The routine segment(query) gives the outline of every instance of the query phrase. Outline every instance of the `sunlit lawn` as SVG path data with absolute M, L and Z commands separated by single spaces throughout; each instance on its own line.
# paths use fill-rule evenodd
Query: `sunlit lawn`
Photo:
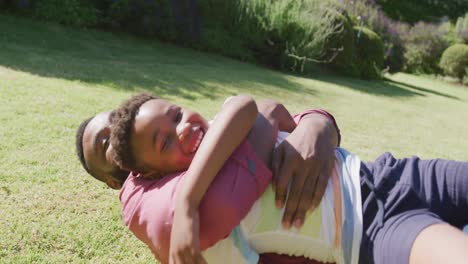
M 342 146 L 351 150 L 365 160 L 375 159 L 381 152 L 390 151 L 399 157 L 415 154 L 427 158 L 441 157 L 468 161 L 468 88 L 404 74 L 389 76 L 392 81 L 371 82 L 320 74 L 305 78 L 281 73 L 216 56 L 122 35 L 88 30 L 79 30 L 0 15 L 0 198 L 0 263 L 58 263 L 73 262 L 96 263 L 147 263 L 153 260 L 145 246 L 131 235 L 121 223 L 118 198 L 118 192 L 110 190 L 87 175 L 80 167 L 75 154 L 74 143 L 75 130 L 82 120 L 101 111 L 111 109 L 134 92 L 147 90 L 213 117 L 227 96 L 240 93 L 250 93 L 258 99 L 270 97 L 281 101 L 293 112 L 313 107 L 325 108 L 335 115 L 342 131 Z

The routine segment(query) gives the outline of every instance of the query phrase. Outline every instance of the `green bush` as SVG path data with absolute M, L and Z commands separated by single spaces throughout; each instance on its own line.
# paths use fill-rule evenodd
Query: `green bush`
M 405 46 L 401 37 L 401 32 L 405 30 L 406 24 L 389 18 L 381 9 L 381 7 L 374 0 L 341 0 L 344 9 L 346 9 L 355 25 L 368 28 L 379 35 L 384 45 L 384 67 L 391 73 L 400 71 L 403 69 L 405 62 L 404 54 L 405 50 Z
M 466 44 L 468 44 L 468 13 L 466 13 L 463 17 L 459 17 L 457 20 L 455 27 L 455 29 L 458 39 L 462 42 Z
M 186 32 L 182 33 L 185 29 L 192 27 L 189 25 L 181 25 L 181 23 L 186 22 L 179 18 L 180 21 L 175 21 L 174 14 L 181 15 L 185 18 L 191 18 L 190 14 L 186 13 L 182 14 L 183 8 L 178 6 L 173 8 L 170 5 L 170 1 L 165 0 L 161 1 L 151 0 L 120 0 L 116 1 L 112 1 L 107 8 L 107 16 L 104 22 L 113 29 L 123 30 L 146 36 L 155 36 L 166 41 L 173 41 L 180 40 Z M 189 24 L 192 21 L 187 21 Z
M 91 26 L 95 26 L 98 22 L 98 18 L 96 10 L 91 3 L 84 0 L 39 0 L 35 2 L 34 13 L 36 17 L 49 21 L 55 22 L 66 25 L 78 26 L 82 27 Z
M 355 61 L 356 48 L 355 43 L 355 35 L 353 27 L 353 23 L 345 11 L 343 14 L 336 17 L 337 21 L 335 22 L 337 25 L 341 25 L 341 29 L 331 36 L 326 43 L 327 51 L 325 58 L 331 58 L 331 62 L 330 64 L 331 68 L 337 71 L 346 75 L 357 77 L 359 76 L 359 70 L 356 68 Z
M 313 69 L 313 65 L 331 60 L 327 56 L 333 48 L 327 45 L 330 39 L 334 38 L 342 32 L 342 21 L 337 17 L 342 16 L 334 2 L 330 0 L 322 1 L 308 0 L 304 1 L 288 0 L 239 0 L 238 18 L 234 24 L 235 28 L 228 31 L 235 32 L 237 38 L 242 39 L 249 51 L 251 51 L 256 61 L 274 68 L 303 72 Z
M 431 74 L 441 72 L 438 66 L 440 58 L 443 52 L 448 46 L 447 41 L 445 37 L 447 33 L 445 28 L 441 25 L 431 24 L 420 22 L 411 28 L 408 33 L 404 37 L 406 48 L 405 57 L 406 61 L 405 70 L 414 73 L 426 73 Z
M 440 62 L 440 66 L 444 71 L 447 75 L 458 78 L 462 82 L 464 77 L 467 73 L 468 65 L 468 45 L 464 44 L 455 44 L 444 51 Z
M 377 79 L 381 77 L 381 72 L 383 67 L 384 59 L 384 48 L 383 43 L 380 37 L 374 32 L 367 28 L 363 27 L 354 27 L 354 31 L 356 35 L 356 65 L 359 71 L 361 78 L 368 79 Z
M 264 65 L 277 69 L 305 72 L 316 69 L 317 65 L 329 64 L 343 72 L 358 75 L 353 63 L 354 55 L 354 35 L 351 21 L 336 0 L 235 0 L 229 1 L 207 0 L 41 0 L 11 0 L 8 5 L 13 10 L 25 9 L 25 16 L 31 13 L 42 19 L 68 25 L 83 26 L 96 26 L 127 31 L 147 36 L 153 36 L 165 41 L 206 51 L 214 52 L 231 57 Z M 23 5 L 13 5 L 12 2 L 28 2 Z

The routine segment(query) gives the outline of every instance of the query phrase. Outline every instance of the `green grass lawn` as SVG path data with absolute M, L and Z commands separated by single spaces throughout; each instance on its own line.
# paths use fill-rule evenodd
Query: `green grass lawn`
M 374 159 L 385 151 L 391 151 L 397 158 L 415 154 L 427 158 L 439 157 L 468 161 L 468 88 L 404 74 L 389 76 L 387 81 L 364 81 L 320 74 L 306 78 L 281 73 L 224 58 L 123 35 L 89 30 L 79 30 L 0 15 L 0 198 L 0 263 L 147 263 L 153 260 L 149 250 L 126 230 L 120 219 L 118 192 L 106 188 L 85 173 L 75 156 L 74 141 L 75 130 L 82 120 L 101 111 L 114 108 L 124 99 L 139 91 L 150 91 L 200 112 L 207 117 L 213 117 L 227 96 L 242 93 L 252 94 L 257 99 L 272 98 L 282 102 L 293 112 L 313 107 L 325 108 L 335 115 L 342 131 L 342 146 L 356 153 L 364 160 Z

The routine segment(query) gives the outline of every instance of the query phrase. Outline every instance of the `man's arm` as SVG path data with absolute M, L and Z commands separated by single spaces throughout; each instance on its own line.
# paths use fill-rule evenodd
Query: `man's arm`
M 296 123 L 295 121 L 289 112 L 284 106 L 284 105 L 273 100 L 264 100 L 258 103 L 259 113 L 263 114 L 268 121 L 278 127 L 279 131 L 292 132 L 296 127 Z
M 272 164 L 274 176 L 273 184 L 276 194 L 276 203 L 278 207 L 282 207 L 286 204 L 285 212 L 283 218 L 283 223 L 284 227 L 288 228 L 293 224 L 297 227 L 301 227 L 303 223 L 306 212 L 311 209 L 314 209 L 320 202 L 326 187 L 333 165 L 335 157 L 334 153 L 334 149 L 338 146 L 340 138 L 339 130 L 332 115 L 323 110 L 312 110 L 300 115 L 300 119 L 296 128 L 274 151 Z M 287 203 L 286 201 L 287 185 L 292 181 Z
M 326 187 L 334 161 L 334 148 L 340 144 L 339 129 L 333 116 L 324 110 L 317 109 L 306 111 L 299 115 L 292 117 L 284 105 L 272 100 L 266 100 L 258 103 L 259 115 L 253 129 L 250 133 L 251 143 L 259 158 L 269 165 L 272 151 L 278 129 L 282 131 L 291 132 L 290 136 L 276 149 L 272 165 L 275 177 L 273 184 L 276 191 L 277 206 L 282 208 L 285 202 L 288 183 L 292 180 L 292 186 L 286 206 L 283 221 L 285 227 L 289 227 L 293 222 L 299 228 L 302 224 L 307 210 L 315 208 L 320 202 Z
M 271 167 L 271 159 L 274 146 L 276 141 L 278 130 L 290 132 L 296 127 L 296 123 L 286 108 L 281 104 L 272 100 L 264 100 L 257 103 L 259 113 L 255 123 L 248 136 L 248 139 L 252 147 L 260 160 L 267 166 Z

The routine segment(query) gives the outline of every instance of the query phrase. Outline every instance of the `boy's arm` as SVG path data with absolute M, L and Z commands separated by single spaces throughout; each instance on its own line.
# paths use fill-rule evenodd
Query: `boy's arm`
M 211 183 L 228 158 L 247 135 L 252 127 L 258 114 L 258 110 L 254 100 L 248 96 L 235 96 L 225 104 L 208 130 L 184 178 L 184 181 L 177 195 L 176 207 L 171 238 L 170 255 L 171 263 L 187 263 L 186 260 L 195 260 L 189 263 L 205 263 L 200 253 L 198 231 L 199 225 L 198 212 L 198 208 L 203 197 Z

